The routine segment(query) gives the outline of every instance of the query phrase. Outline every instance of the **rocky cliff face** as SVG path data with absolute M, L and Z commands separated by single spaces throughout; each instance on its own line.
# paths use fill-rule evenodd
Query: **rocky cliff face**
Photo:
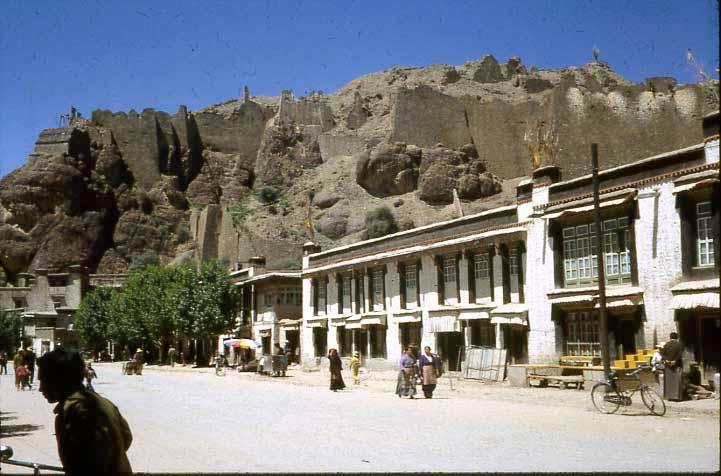
M 719 106 L 712 85 L 678 85 L 673 78 L 651 78 L 644 84 L 630 83 L 601 62 L 556 71 L 525 67 L 517 57 L 503 64 L 488 56 L 459 66 L 435 65 L 422 68 L 395 68 L 356 79 L 332 95 L 317 93 L 296 100 L 289 91 L 276 98 L 246 96 L 191 113 L 183 106 L 174 114 L 147 109 L 138 114 L 95 111 L 90 121 L 75 122 L 72 127 L 42 131 L 27 164 L 0 181 L 0 281 L 28 269 L 80 263 L 100 272 L 121 272 L 150 252 L 162 261 L 219 258 L 233 262 L 264 254 L 273 268 L 299 264 L 300 244 L 309 238 L 305 224 L 309 199 L 317 240 L 324 247 L 345 244 L 363 237 L 365 212 L 384 204 L 392 209 L 401 230 L 452 217 L 454 188 L 468 213 L 511 202 L 519 178 L 532 172 L 534 150 L 537 161 L 559 164 L 565 179 L 587 172 L 589 142 L 599 142 L 603 167 L 618 165 L 702 141 L 700 117 Z

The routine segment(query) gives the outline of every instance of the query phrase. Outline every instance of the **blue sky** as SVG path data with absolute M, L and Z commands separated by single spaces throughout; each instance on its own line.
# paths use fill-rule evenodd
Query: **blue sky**
M 526 65 L 550 69 L 589 62 L 594 45 L 600 49 L 602 59 L 627 78 L 639 82 L 650 76 L 669 75 L 684 83 L 697 81 L 684 59 L 688 48 L 718 79 L 718 0 L 652 1 L 426 1 L 204 1 L 4 0 L 0 20 L 0 178 L 24 163 L 41 129 L 58 126 L 58 116 L 74 105 L 87 117 L 95 109 L 128 110 L 149 107 L 174 112 L 181 103 L 195 110 L 239 95 L 247 83 L 252 94 L 276 95 L 283 89 L 291 89 L 299 96 L 310 90 L 334 91 L 357 76 L 395 66 L 419 66 L 435 63 L 459 64 L 491 52 L 500 62 L 518 54 Z

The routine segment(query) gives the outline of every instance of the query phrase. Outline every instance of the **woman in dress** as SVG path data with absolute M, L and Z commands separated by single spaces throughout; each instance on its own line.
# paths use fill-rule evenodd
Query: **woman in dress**
M 432 398 L 432 394 L 436 387 L 437 379 L 440 375 L 441 371 L 441 360 L 436 354 L 432 354 L 429 346 L 424 346 L 424 352 L 421 356 L 418 363 L 422 382 L 422 388 L 425 398 Z
M 330 389 L 335 392 L 336 391 L 345 388 L 345 384 L 344 383 L 341 372 L 342 368 L 342 362 L 340 358 L 336 349 L 330 349 L 328 354 L 328 358 L 330 362 Z
M 417 366 L 417 362 L 412 349 L 409 345 L 406 352 L 401 358 L 399 364 L 399 372 L 397 384 L 396 393 L 399 397 L 407 396 L 413 399 L 416 392 L 416 378 L 418 370 Z

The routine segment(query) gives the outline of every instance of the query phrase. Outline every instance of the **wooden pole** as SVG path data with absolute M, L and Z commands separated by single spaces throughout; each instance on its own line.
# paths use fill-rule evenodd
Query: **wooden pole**
M 595 142 L 591 144 L 592 160 L 593 196 L 595 223 L 596 248 L 598 263 L 598 294 L 600 329 L 600 335 L 601 353 L 605 379 L 608 380 L 610 372 L 610 358 L 608 342 L 608 329 L 606 311 L 605 272 L 603 238 L 603 234 L 600 207 L 599 189 L 598 166 L 598 146 Z

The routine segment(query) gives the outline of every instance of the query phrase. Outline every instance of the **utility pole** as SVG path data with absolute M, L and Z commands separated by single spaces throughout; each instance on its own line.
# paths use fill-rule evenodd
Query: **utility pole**
M 593 198 L 595 221 L 595 228 L 596 246 L 598 265 L 598 293 L 601 353 L 605 380 L 608 381 L 610 373 L 610 358 L 608 340 L 608 330 L 606 308 L 605 271 L 602 222 L 601 220 L 599 190 L 598 165 L 598 144 L 591 143 L 592 163 L 593 191 Z

